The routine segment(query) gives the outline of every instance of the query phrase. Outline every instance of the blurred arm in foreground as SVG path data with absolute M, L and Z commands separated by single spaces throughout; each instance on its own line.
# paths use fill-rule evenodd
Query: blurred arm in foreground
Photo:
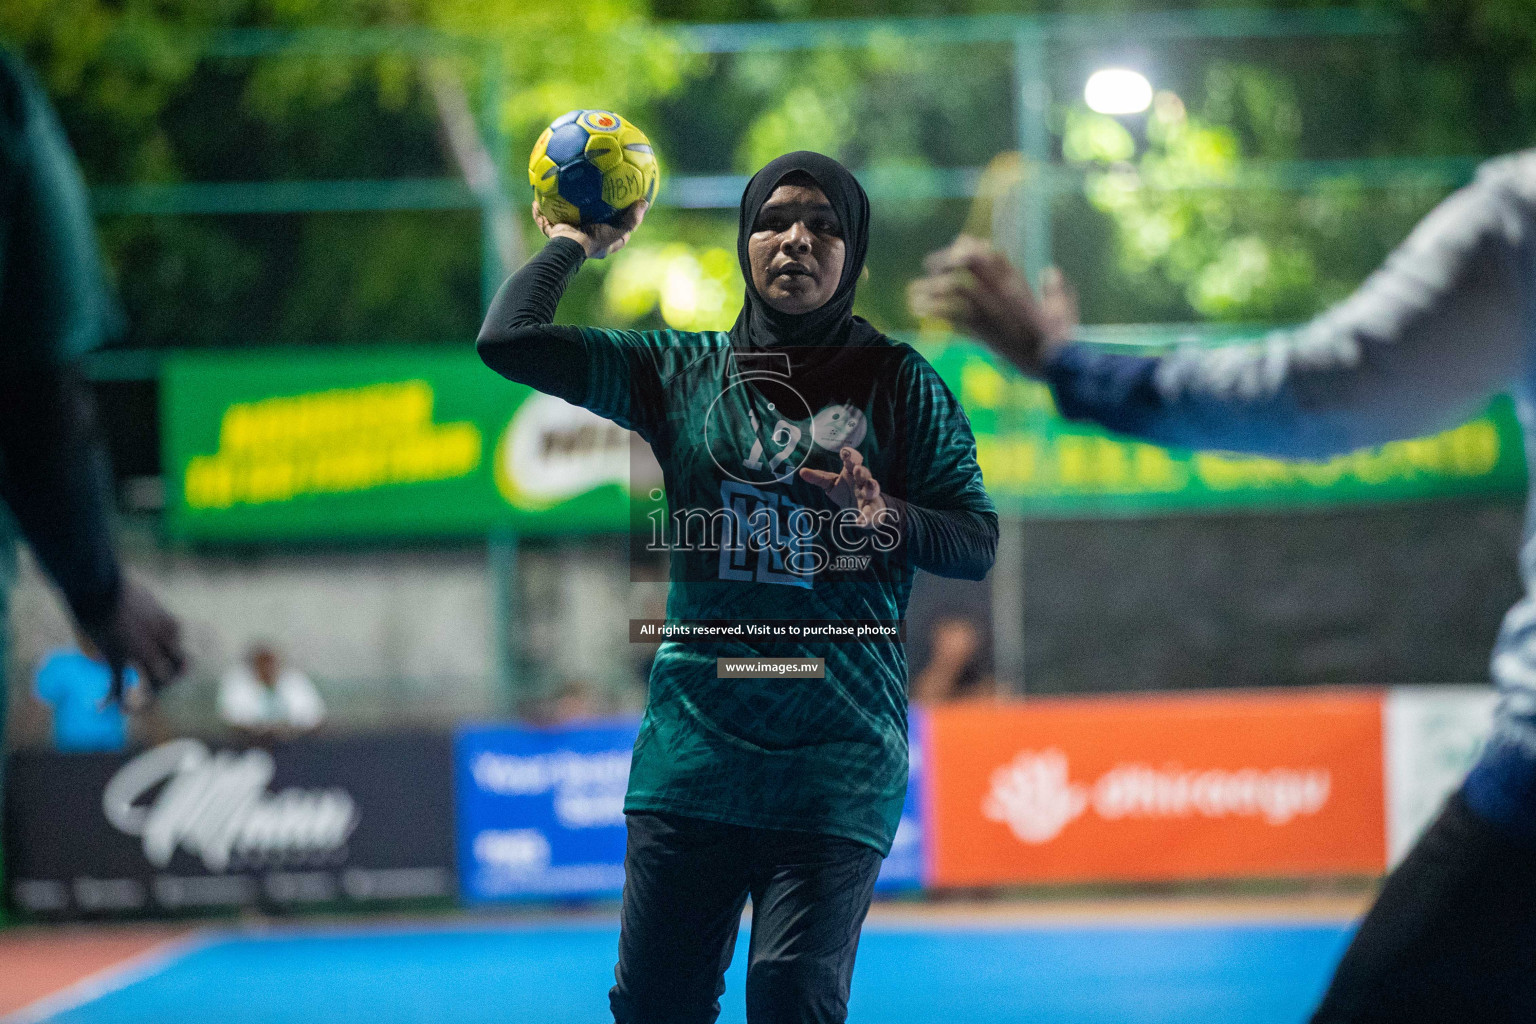
M 920 315 L 939 315 L 982 339 L 1024 371 L 1049 382 L 1061 413 L 1162 443 L 1294 457 L 1321 457 L 1449 427 L 1470 416 L 1495 393 L 1512 388 L 1525 426 L 1527 451 L 1536 450 L 1536 393 L 1528 360 L 1536 333 L 1536 150 L 1490 162 L 1473 183 L 1444 201 L 1352 296 L 1298 330 L 1277 332 L 1261 342 L 1148 357 L 1104 353 L 1069 341 L 1075 319 L 1067 289 L 1050 279 L 1039 301 L 1002 257 L 966 239 L 931 258 L 929 279 L 913 284 L 912 301 Z M 1311 1024 L 1530 1020 L 1536 1003 L 1536 976 L 1530 969 L 1536 919 L 1536 682 L 1536 521 L 1528 516 L 1522 564 L 1527 594 L 1505 617 L 1490 666 L 1502 696 L 1489 742 L 1463 784 L 1401 864 L 1394 868 L 1342 959 Z
M 117 332 L 121 320 L 104 282 L 82 182 L 60 127 L 38 84 L 15 58 L 0 49 L 0 496 L 45 571 L 60 589 L 76 621 L 113 669 L 112 699 L 122 699 L 124 670 L 136 665 L 153 689 L 168 684 L 185 664 L 176 622 L 143 587 L 123 577 L 111 535 L 110 478 L 79 357 Z
M 1048 272 L 1038 299 L 1018 271 L 996 250 L 967 237 L 928 258 L 928 277 L 913 284 L 910 295 L 915 311 L 949 320 L 1052 388 L 1061 413 L 1164 444 L 1316 459 L 1455 426 L 1471 416 L 1492 396 L 1517 381 L 1525 369 L 1533 289 L 1533 247 L 1536 243 L 1536 151 L 1491 162 L 1471 184 L 1443 202 L 1353 295 L 1300 329 L 1274 332 L 1262 341 L 1211 349 L 1191 348 L 1153 357 L 1108 353 L 1069 340 L 1076 327 L 1075 300 L 1057 272 Z

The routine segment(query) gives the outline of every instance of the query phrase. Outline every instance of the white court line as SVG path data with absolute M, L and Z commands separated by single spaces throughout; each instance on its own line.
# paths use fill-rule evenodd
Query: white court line
M 37 1000 L 0 1018 L 0 1024 L 39 1024 L 57 1015 L 77 1008 L 159 973 L 184 956 L 210 943 L 213 938 L 211 933 L 196 932 L 177 938 L 169 939 L 127 959 L 98 971 L 58 991 Z
M 1348 924 L 1358 920 L 1370 906 L 1368 894 L 1343 896 L 1247 897 L 1232 899 L 1201 897 L 1153 898 L 1095 898 L 1076 900 L 958 904 L 886 904 L 873 907 L 865 926 L 867 930 L 903 932 L 913 930 L 1052 930 L 1106 927 L 1122 928 L 1161 927 L 1286 927 Z

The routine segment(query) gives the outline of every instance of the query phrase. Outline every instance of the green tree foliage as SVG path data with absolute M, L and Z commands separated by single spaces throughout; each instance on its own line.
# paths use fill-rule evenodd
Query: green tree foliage
M 1165 307 L 1174 318 L 1181 318 L 1175 297 L 1181 296 L 1191 319 L 1282 322 L 1303 318 L 1354 288 L 1364 264 L 1328 258 L 1328 252 L 1351 251 L 1350 237 L 1400 233 L 1437 198 L 1440 190 L 1394 179 L 1385 190 L 1340 177 L 1297 189 L 1274 179 L 1265 169 L 1296 156 L 1304 121 L 1293 89 L 1278 74 L 1220 62 L 1207 72 L 1201 110 L 1192 114 L 1177 94 L 1160 92 L 1143 123 L 1144 142 L 1139 142 L 1121 121 L 1074 106 L 1066 115 L 1062 146 L 1067 163 L 1085 170 L 1084 192 L 1093 209 L 1111 220 L 1116 238 L 1116 269 L 1134 307 Z
M 642 0 L 584 0 L 556 5 L 500 0 L 17 0 L 0 6 L 0 39 L 27 54 L 52 90 L 92 185 L 457 176 L 461 172 L 444 140 L 442 114 L 429 83 L 443 75 L 475 103 L 492 83 L 502 99 L 494 111 L 480 110 L 522 154 L 549 119 L 574 106 L 611 106 L 632 111 L 675 86 L 687 67 L 666 36 L 652 29 Z M 470 214 L 355 214 L 109 217 L 102 235 L 133 322 L 132 344 L 160 346 L 463 340 L 479 325 L 482 246 L 478 216 Z M 217 32 L 248 29 L 431 32 L 460 41 L 429 53 L 403 47 L 380 55 L 303 51 L 245 59 L 206 59 L 204 50 Z M 520 160 L 512 159 L 510 190 L 522 197 Z
M 886 32 L 859 46 L 688 57 L 674 44 L 669 23 L 1039 11 L 1042 5 L 991 0 L 889 0 L 875 6 L 849 0 L 641 0 L 12 0 L 0 6 L 0 37 L 30 55 L 53 92 L 93 185 L 458 176 L 461 170 L 445 137 L 440 81 L 455 83 L 483 121 L 499 128 L 509 194 L 523 207 L 522 162 L 537 132 L 555 115 L 579 105 L 616 107 L 646 128 L 662 156 L 664 193 L 669 174 L 745 174 L 776 154 L 802 146 L 835 154 L 874 183 L 980 166 L 1017 143 L 1011 44 L 939 45 Z M 1284 320 L 1303 316 L 1350 289 L 1444 189 L 1444 182 L 1394 179 L 1386 189 L 1347 176 L 1302 185 L 1263 177 L 1276 160 L 1494 154 L 1536 138 L 1536 26 L 1529 0 L 1390 0 L 1374 7 L 1402 14 L 1416 30 L 1404 39 L 1166 45 L 1145 52 L 1087 45 L 1061 48 L 1049 58 L 1053 144 L 1081 180 L 1056 196 L 1053 252 L 1079 282 L 1089 320 Z M 460 342 L 475 331 L 480 311 L 481 222 L 466 213 L 105 217 L 103 235 L 134 324 L 133 344 L 158 346 L 417 341 Z M 657 209 L 629 252 L 581 277 L 561 312 L 569 318 L 640 324 L 728 322 L 739 300 L 732 212 Z M 901 292 L 924 252 L 946 242 L 968 217 L 965 198 L 914 200 L 876 188 L 875 245 L 859 309 L 886 328 L 908 326 Z M 439 33 L 465 42 L 436 53 L 401 47 L 380 55 L 337 52 L 207 59 L 205 46 L 221 32 L 247 29 Z M 1085 67 L 1136 52 L 1154 64 L 1159 103 L 1146 118 L 1096 118 L 1078 100 Z M 1137 0 L 1100 0 L 1091 10 L 1108 15 L 1166 6 Z

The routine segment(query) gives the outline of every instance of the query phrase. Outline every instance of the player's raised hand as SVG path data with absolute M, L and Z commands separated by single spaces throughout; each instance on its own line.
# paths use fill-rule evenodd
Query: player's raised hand
M 945 319 L 958 329 L 979 339 L 1027 373 L 1037 376 L 1052 352 L 1071 338 L 1079 322 L 1076 293 L 1057 269 L 1049 268 L 1043 276 L 1041 295 L 1036 297 L 1025 278 L 996 248 L 980 240 L 963 235 L 952 244 L 925 259 L 926 276 L 910 283 L 908 293 L 909 304 L 916 317 Z
M 863 461 L 862 455 L 854 448 L 845 446 L 840 451 L 842 466 L 840 472 L 834 473 L 827 471 L 803 468 L 799 471 L 801 478 L 823 489 L 839 508 L 855 508 L 858 514 L 853 524 L 862 528 L 871 528 L 875 525 L 877 514 L 887 508 L 879 484 Z
M 623 248 L 636 228 L 641 224 L 648 209 L 648 203 L 642 200 L 628 207 L 614 225 L 597 223 L 580 226 L 549 221 L 540 211 L 536 201 L 533 205 L 533 217 L 540 230 L 549 238 L 564 237 L 571 238 L 583 246 L 588 258 L 601 259 Z
M 125 673 L 130 666 L 136 668 L 150 693 L 158 691 L 173 681 L 185 669 L 186 659 L 180 636 L 180 625 L 141 584 L 125 577 L 118 601 L 110 613 L 99 622 L 80 625 L 112 670 L 112 681 L 108 701 L 122 703 L 124 697 Z

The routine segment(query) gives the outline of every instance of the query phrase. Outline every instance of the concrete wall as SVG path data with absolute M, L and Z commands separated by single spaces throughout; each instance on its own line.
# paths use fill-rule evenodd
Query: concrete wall
M 165 709 L 177 726 L 200 728 L 210 722 L 216 679 L 256 640 L 267 640 L 317 682 L 338 717 L 363 726 L 399 718 L 451 720 L 463 714 L 487 715 L 498 710 L 491 631 L 491 596 L 484 547 L 260 553 L 214 553 L 159 550 L 148 537 L 129 531 L 124 542 L 125 563 L 181 618 L 193 664 L 186 680 L 166 696 Z M 54 593 L 23 550 L 18 583 L 12 596 L 10 672 L 16 690 L 30 684 L 37 662 L 50 649 L 70 642 L 69 624 Z
M 1227 686 L 1475 682 L 1487 679 L 1487 656 L 1500 619 L 1520 591 L 1514 563 L 1522 525 L 1519 506 L 1502 502 L 1448 502 L 1287 515 L 1249 515 L 1028 523 L 1023 548 L 1023 687 L 1027 694 Z M 529 544 L 519 554 L 514 607 L 523 645 L 518 694 L 501 691 L 496 661 L 496 594 L 484 546 L 273 553 L 162 551 L 148 531 L 127 531 L 125 559 L 185 621 L 194 670 L 164 703 L 174 728 L 210 727 L 215 681 L 254 639 L 269 639 L 315 679 L 332 704 L 337 722 L 351 727 L 541 713 L 539 701 L 573 682 L 588 686 L 599 712 L 638 708 L 652 648 L 627 644 L 627 619 L 663 615 L 665 585 L 635 579 L 620 540 Z M 28 687 L 39 656 L 69 639 L 67 623 L 51 592 L 23 553 L 11 614 L 13 691 Z M 988 588 L 920 577 L 909 624 L 911 665 L 922 668 L 932 619 L 959 610 L 987 622 Z M 35 729 L 37 716 L 21 713 L 12 732 Z
M 1488 679 L 1488 655 L 1503 614 L 1520 593 L 1516 564 L 1523 516 L 1519 504 L 1453 501 L 1285 515 L 1240 515 L 1108 521 L 1027 523 L 1024 568 L 1025 690 L 1030 693 L 1131 690 L 1178 687 L 1479 682 Z

